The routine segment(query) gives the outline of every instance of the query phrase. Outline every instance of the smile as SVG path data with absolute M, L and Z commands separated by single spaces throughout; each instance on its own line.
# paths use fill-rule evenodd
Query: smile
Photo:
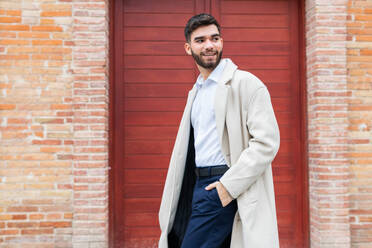
M 213 53 L 215 54 L 202 54 L 202 56 L 210 57 L 213 56 L 217 55 L 217 53 Z

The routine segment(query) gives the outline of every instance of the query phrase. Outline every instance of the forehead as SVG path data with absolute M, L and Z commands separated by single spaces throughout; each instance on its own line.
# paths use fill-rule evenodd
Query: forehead
M 202 26 L 193 31 L 191 35 L 191 40 L 192 40 L 196 37 L 207 37 L 216 34 L 216 33 L 219 34 L 218 28 L 214 24 L 210 24 L 212 25 Z

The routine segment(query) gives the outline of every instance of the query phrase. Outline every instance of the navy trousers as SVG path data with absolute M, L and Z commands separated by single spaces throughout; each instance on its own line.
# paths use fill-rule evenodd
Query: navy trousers
M 205 187 L 211 183 L 218 181 L 221 176 L 220 176 L 198 177 L 194 189 L 192 201 L 192 211 L 181 248 L 218 248 L 225 244 L 230 242 L 229 238 L 231 234 L 234 217 L 237 210 L 237 206 L 236 199 L 223 208 L 216 189 L 209 190 L 205 190 Z

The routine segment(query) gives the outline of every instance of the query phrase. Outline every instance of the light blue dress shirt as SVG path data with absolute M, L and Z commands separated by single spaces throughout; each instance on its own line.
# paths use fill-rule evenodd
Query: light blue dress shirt
M 216 125 L 214 108 L 215 94 L 218 83 L 222 75 L 223 70 L 226 64 L 226 60 L 222 59 L 218 65 L 205 81 L 201 75 L 197 78 L 196 85 L 198 89 L 192 106 L 191 115 L 191 120 L 194 131 L 195 158 L 196 166 L 199 167 L 209 166 L 227 164 L 221 151 L 221 145 L 218 136 Z

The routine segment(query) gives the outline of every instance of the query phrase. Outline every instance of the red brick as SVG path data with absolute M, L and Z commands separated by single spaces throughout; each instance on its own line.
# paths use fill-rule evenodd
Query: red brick
M 32 26 L 32 31 L 37 31 L 41 32 L 39 31 L 48 32 L 62 32 L 63 30 L 63 28 L 59 26 Z
M 12 110 L 16 108 L 16 105 L 14 104 L 0 104 L 0 110 Z
M 62 40 L 32 40 L 32 45 L 50 45 L 55 46 L 62 45 Z
M 0 23 L 19 23 L 21 22 L 21 18 L 19 17 L 0 17 Z
M 38 32 L 32 31 L 34 32 L 19 32 L 18 35 L 19 38 L 33 38 L 44 39 L 48 39 L 50 38 L 50 34 L 45 32 Z
M 62 221 L 58 222 L 40 222 L 40 227 L 49 227 L 60 228 L 71 227 L 72 225 L 71 221 Z
M 65 213 L 64 215 L 64 219 L 72 219 L 73 217 L 73 213 Z
M 25 229 L 21 230 L 21 234 L 24 235 L 36 235 L 53 234 L 54 232 L 54 230 L 50 228 L 46 228 L 48 229 Z
M 27 25 L 0 25 L 0 32 L 1 30 L 18 31 L 26 31 L 30 30 L 30 27 Z
M 39 223 L 37 222 L 8 222 L 7 225 L 8 228 L 25 228 L 34 227 L 34 228 L 39 226 Z
M 72 12 L 70 11 L 45 11 L 41 13 L 41 16 L 44 17 L 54 17 L 67 16 L 71 16 L 72 14 Z
M 62 141 L 60 140 L 33 140 L 32 143 L 36 145 L 61 145 Z
M 62 214 L 58 213 L 54 213 L 52 214 L 47 214 L 46 217 L 47 220 L 51 220 L 60 219 L 62 218 Z
M 7 229 L 5 230 L 0 230 L 0 235 L 15 235 L 19 234 L 19 230 L 17 229 Z
M 53 204 L 53 200 L 51 199 L 26 199 L 22 201 L 24 203 L 22 204 L 29 205 L 49 205 Z
M 12 217 L 13 220 L 23 220 L 27 219 L 27 215 L 23 214 L 13 214 Z
M 37 207 L 25 206 L 18 206 L 16 207 L 8 207 L 7 210 L 9 212 L 37 212 L 38 210 L 38 208 Z
M 30 220 L 39 220 L 44 219 L 44 214 L 30 214 Z

